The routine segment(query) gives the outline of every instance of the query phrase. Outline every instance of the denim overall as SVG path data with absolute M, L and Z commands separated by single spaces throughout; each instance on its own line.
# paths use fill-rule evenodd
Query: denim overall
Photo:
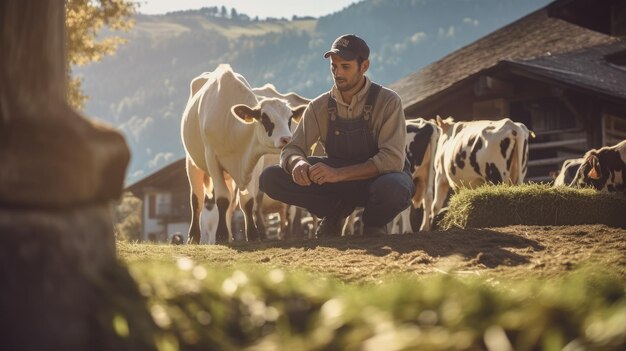
M 342 118 L 337 115 L 337 102 L 329 92 L 328 105 L 328 113 L 330 121 L 326 137 L 325 150 L 328 157 L 348 162 L 350 164 L 356 164 L 364 162 L 378 153 L 378 146 L 373 137 L 371 129 L 369 127 L 369 122 L 371 115 L 377 96 L 381 89 L 380 85 L 372 83 L 368 93 L 362 115 L 357 118 L 351 119 L 346 119 Z
M 312 184 L 308 186 L 301 186 L 293 182 L 292 176 L 288 174 L 279 166 L 268 167 L 260 176 L 260 189 L 273 199 L 308 209 L 311 213 L 321 217 L 332 216 L 340 201 L 347 202 L 352 205 L 364 207 L 363 218 L 364 224 L 374 226 L 384 226 L 399 213 L 410 205 L 415 189 L 410 173 L 408 160 L 406 160 L 403 172 L 385 173 L 372 178 L 334 183 Z M 337 102 L 329 92 L 327 108 L 329 117 L 329 124 L 324 147 L 328 157 L 308 157 L 307 162 L 312 165 L 321 162 L 336 168 L 362 163 L 377 154 L 379 150 L 369 125 L 376 98 L 382 87 L 377 84 L 372 83 L 369 89 L 362 116 L 349 120 L 337 115 Z

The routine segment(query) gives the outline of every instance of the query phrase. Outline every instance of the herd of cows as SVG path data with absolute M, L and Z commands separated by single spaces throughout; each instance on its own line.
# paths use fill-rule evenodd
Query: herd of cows
M 192 217 L 188 237 L 188 243 L 224 243 L 232 239 L 231 221 L 234 210 L 239 206 L 245 217 L 245 233 L 247 240 L 265 239 L 264 217 L 269 213 L 280 212 L 282 233 L 299 230 L 304 211 L 270 199 L 259 190 L 258 178 L 264 168 L 277 163 L 281 148 L 288 143 L 309 101 L 293 93 L 281 94 L 270 83 L 260 88 L 252 88 L 242 75 L 236 73 L 227 65 L 221 65 L 214 71 L 201 74 L 191 81 L 189 99 L 181 120 L 181 135 L 186 154 L 186 167 L 191 190 Z M 442 210 L 449 192 L 464 187 L 474 187 L 487 183 L 522 184 L 525 178 L 528 162 L 529 138 L 533 135 L 524 124 L 505 119 L 494 121 L 469 121 L 455 122 L 452 118 L 442 119 L 438 116 L 434 121 L 419 118 L 406 121 L 407 132 L 406 149 L 417 191 L 413 198 L 413 208 L 422 208 L 424 212 L 420 230 L 430 230 L 434 218 Z M 589 186 L 601 191 L 626 193 L 624 182 L 626 171 L 626 139 L 617 145 L 588 151 L 583 158 L 566 161 L 554 185 Z M 392 233 L 412 232 L 410 207 L 402 213 L 390 225 Z M 355 215 L 348 217 L 343 234 L 354 233 Z M 323 154 L 323 147 L 316 147 L 312 154 Z

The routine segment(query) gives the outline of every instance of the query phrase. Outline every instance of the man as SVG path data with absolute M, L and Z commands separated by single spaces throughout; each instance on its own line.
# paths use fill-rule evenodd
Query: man
M 369 67 L 369 48 L 363 39 L 351 34 L 337 38 L 329 51 L 324 54 L 324 58 L 330 58 L 330 69 L 335 83 L 330 92 L 321 95 L 310 102 L 294 134 L 292 141 L 282 149 L 280 166 L 268 167 L 260 176 L 260 188 L 271 198 L 308 209 L 312 213 L 323 219 L 316 233 L 317 237 L 340 236 L 343 221 L 358 205 L 363 207 L 364 235 L 372 236 L 386 233 L 386 224 L 409 205 L 415 191 L 406 160 L 405 142 L 406 136 L 405 118 L 399 96 L 394 92 L 372 82 L 365 74 Z M 324 147 L 327 157 L 307 157 L 312 145 L 319 141 Z

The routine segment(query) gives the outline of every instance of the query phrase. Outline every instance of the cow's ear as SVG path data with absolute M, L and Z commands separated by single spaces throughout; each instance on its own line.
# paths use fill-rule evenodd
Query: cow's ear
M 438 115 L 436 117 L 436 124 L 440 127 L 442 127 L 443 122 L 442 118 Z
M 593 155 L 592 154 L 589 158 L 588 162 L 590 163 L 591 167 L 592 168 L 588 171 L 587 176 L 588 178 L 593 180 L 597 180 L 601 178 L 601 172 L 599 168 L 599 161 L 597 157 Z
M 292 110 L 292 118 L 296 123 L 300 123 L 301 118 L 308 105 L 301 105 Z
M 261 115 L 261 108 L 251 108 L 244 104 L 234 105 L 231 109 L 232 113 L 237 117 L 243 121 L 243 122 L 248 124 L 253 123 L 255 119 L 260 121 Z

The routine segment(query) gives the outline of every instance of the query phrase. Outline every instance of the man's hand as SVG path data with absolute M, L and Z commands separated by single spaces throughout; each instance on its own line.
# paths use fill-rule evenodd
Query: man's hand
M 335 183 L 341 181 L 340 177 L 340 173 L 338 169 L 329 166 L 325 164 L 320 162 L 315 164 L 309 168 L 309 175 L 310 180 L 317 184 L 321 185 L 325 183 Z
M 311 166 L 304 160 L 300 160 L 295 165 L 292 170 L 292 177 L 294 182 L 299 185 L 304 186 L 308 186 L 311 184 L 311 180 L 309 177 L 309 169 Z

